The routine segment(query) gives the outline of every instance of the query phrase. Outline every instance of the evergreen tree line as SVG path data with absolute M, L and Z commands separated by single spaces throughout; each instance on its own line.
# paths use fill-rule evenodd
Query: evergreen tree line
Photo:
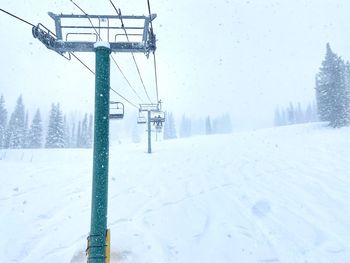
M 350 124 L 350 64 L 347 60 L 346 62 L 339 56 L 333 52 L 329 44 L 327 42 L 325 59 L 323 61 L 320 69 L 316 77 L 316 87 L 315 87 L 318 112 L 319 117 L 321 121 L 327 121 L 332 128 L 347 126 Z
M 210 115 L 205 118 L 200 118 L 198 119 L 189 117 L 184 114 L 182 116 L 179 127 L 179 133 L 177 133 L 177 130 L 174 117 L 171 112 L 166 112 L 165 119 L 163 137 L 165 139 L 170 139 L 190 137 L 196 135 L 206 134 L 207 135 L 211 134 L 228 133 L 232 132 L 231 116 L 227 113 L 221 116 L 211 119 Z
M 274 119 L 274 126 L 280 126 L 296 124 L 312 122 L 314 122 L 318 121 L 317 110 L 316 103 L 310 104 L 305 108 L 301 107 L 301 103 L 297 103 L 296 107 L 293 103 L 290 102 L 288 107 L 282 108 L 278 106 L 275 108 Z
M 15 148 L 13 149 L 25 148 L 88 148 L 92 146 L 93 128 L 93 119 L 92 115 L 85 114 L 83 119 L 71 125 L 70 124 L 60 108 L 60 103 L 52 104 L 49 114 L 49 122 L 47 128 L 46 134 L 45 134 L 40 110 L 39 107 L 29 125 L 29 120 L 28 111 L 25 111 L 25 108 L 21 94 L 18 99 L 14 110 L 8 120 L 8 112 L 5 106 L 5 100 L 3 95 L 1 95 L 0 100 L 0 148 Z

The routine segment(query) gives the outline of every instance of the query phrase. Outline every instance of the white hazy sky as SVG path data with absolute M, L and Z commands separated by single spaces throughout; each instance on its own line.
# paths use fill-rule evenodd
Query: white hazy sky
M 300 102 L 305 105 L 314 100 L 314 79 L 325 53 L 325 46 L 328 41 L 335 52 L 347 59 L 350 51 L 350 19 L 348 13 L 350 9 L 350 0 L 252 0 L 248 1 L 228 0 L 207 0 L 199 1 L 177 0 L 150 0 L 153 13 L 159 15 L 154 22 L 154 26 L 158 41 L 157 55 L 160 96 L 164 102 L 165 108 L 179 117 L 184 113 L 198 117 L 208 115 L 214 116 L 227 112 L 231 114 L 234 126 L 240 129 L 272 126 L 273 112 L 276 105 L 286 106 L 290 102 Z M 60 102 L 64 111 L 93 111 L 94 77 L 76 61 L 67 61 L 32 37 L 30 27 L 0 12 L 1 49 L 0 54 L 0 93 L 4 94 L 10 113 L 19 94 L 23 94 L 24 101 L 32 115 L 36 106 L 47 110 L 52 102 Z M 46 1 L 0 0 L 0 7 L 28 20 L 36 25 L 39 21 L 54 31 L 54 24 L 46 12 L 80 14 L 79 10 L 68 0 Z M 129 54 L 115 54 L 114 56 L 139 93 L 144 96 L 142 87 Z M 98 1 L 75 0 L 88 14 L 115 14 L 108 0 Z M 111 68 L 111 86 L 135 103 L 140 103 L 112 63 Z M 154 89 L 153 60 L 146 60 L 143 54 L 137 54 L 136 58 L 140 64 L 147 89 L 154 98 Z M 147 14 L 147 0 L 121 0 L 115 3 L 122 9 L 123 14 Z M 94 69 L 94 54 L 77 54 Z

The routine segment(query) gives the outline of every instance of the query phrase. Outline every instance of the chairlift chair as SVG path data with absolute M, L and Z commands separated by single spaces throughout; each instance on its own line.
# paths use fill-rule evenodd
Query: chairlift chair
M 162 111 L 155 111 L 153 115 L 150 120 L 153 124 L 153 125 L 162 127 L 164 122 L 165 122 L 165 113 Z
M 139 112 L 139 115 L 137 119 L 137 124 L 146 124 L 147 122 L 146 117 L 141 114 L 143 113 Z
M 109 118 L 112 119 L 123 119 L 124 115 L 124 104 L 120 102 L 116 102 L 112 101 L 110 103 L 110 111 Z

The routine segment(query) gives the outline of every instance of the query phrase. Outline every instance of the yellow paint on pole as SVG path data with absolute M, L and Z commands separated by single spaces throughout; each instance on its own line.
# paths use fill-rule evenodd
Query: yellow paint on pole
M 110 237 L 111 239 L 110 229 L 107 229 L 106 240 L 106 249 L 105 253 L 106 257 L 105 263 L 110 263 Z

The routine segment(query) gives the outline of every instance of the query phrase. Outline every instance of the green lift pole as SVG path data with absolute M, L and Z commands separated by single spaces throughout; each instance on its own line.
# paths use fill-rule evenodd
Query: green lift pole
M 108 170 L 109 148 L 109 101 L 110 79 L 110 57 L 111 49 L 105 46 L 99 46 L 95 48 L 96 58 L 95 94 L 95 115 L 94 136 L 93 159 L 93 175 L 92 196 L 91 219 L 89 256 L 88 261 L 90 263 L 105 263 L 106 252 L 107 212 L 108 182 Z
M 97 15 L 85 15 L 63 14 L 55 14 L 49 11 L 49 15 L 55 22 L 56 33 L 54 33 L 40 23 L 32 28 L 33 37 L 37 39 L 44 44 L 47 48 L 56 52 L 69 60 L 73 56 L 92 72 L 73 52 L 95 52 L 96 56 L 95 89 L 95 112 L 94 135 L 93 158 L 93 179 L 92 192 L 91 225 L 87 251 L 89 263 L 109 263 L 109 249 L 110 231 L 107 231 L 107 214 L 108 180 L 109 140 L 109 112 L 110 102 L 109 98 L 110 86 L 110 52 L 145 53 L 147 56 L 156 49 L 156 38 L 153 32 L 152 25 L 152 21 L 156 18 L 156 14 L 149 14 L 149 16 Z M 128 42 L 110 39 L 110 36 L 119 34 L 120 28 L 107 25 L 107 27 L 99 27 L 97 31 L 93 24 L 82 27 L 78 25 L 87 19 L 97 19 L 100 21 L 105 21 L 117 23 L 124 20 L 135 21 L 143 21 L 144 26 L 139 28 L 125 26 L 121 27 L 126 31 L 130 29 L 138 31 L 137 35 L 143 36 L 138 41 L 132 42 Z M 99 38 L 102 30 L 103 36 L 107 36 L 107 42 L 102 42 L 78 40 L 71 41 L 64 37 L 70 34 L 83 35 L 94 30 Z M 150 136 L 151 129 L 150 122 L 150 110 L 149 113 L 149 153 L 151 153 Z M 63 20 L 65 21 L 64 26 L 61 25 Z

